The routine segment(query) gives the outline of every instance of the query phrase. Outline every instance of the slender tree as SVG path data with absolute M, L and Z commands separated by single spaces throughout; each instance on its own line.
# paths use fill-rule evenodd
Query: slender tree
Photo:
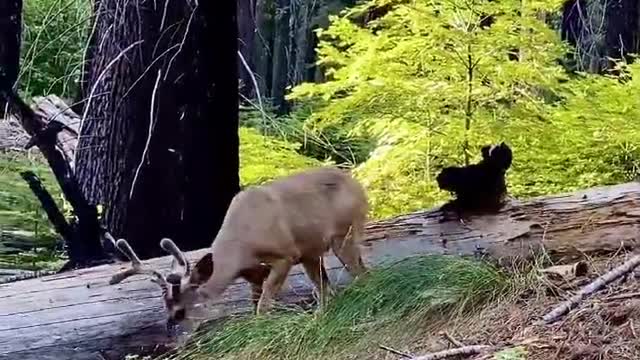
M 161 254 L 158 244 L 162 237 L 172 237 L 184 250 L 207 247 L 214 237 L 231 199 L 239 188 L 238 170 L 237 97 L 238 84 L 236 2 L 230 1 L 213 4 L 207 1 L 183 0 L 136 1 L 118 0 L 95 0 L 95 22 L 90 41 L 83 90 L 83 119 L 76 160 L 77 174 L 84 193 L 92 203 L 104 205 L 104 225 L 116 236 L 126 237 L 142 258 Z

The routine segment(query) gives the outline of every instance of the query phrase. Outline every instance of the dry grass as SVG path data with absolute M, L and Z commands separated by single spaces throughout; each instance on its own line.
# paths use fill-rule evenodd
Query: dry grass
M 640 285 L 637 281 L 640 274 L 633 274 L 587 299 L 567 315 L 552 325 L 534 325 L 543 315 L 560 302 L 571 295 L 579 286 L 564 290 L 560 289 L 559 284 L 540 277 L 513 297 L 494 304 L 473 317 L 458 317 L 411 347 L 405 347 L 408 351 L 419 354 L 437 351 L 452 345 L 437 333 L 444 330 L 461 343 L 491 345 L 497 348 L 509 348 L 520 344 L 526 352 L 525 356 L 513 359 L 546 360 L 554 359 L 561 360 L 593 359 L 606 360 L 640 359 L 640 342 L 637 337 L 640 332 Z M 579 284 L 585 283 L 624 261 L 626 256 L 618 256 L 614 258 L 598 259 L 591 263 L 592 271 L 588 278 L 575 280 Z M 484 354 L 471 359 L 492 359 Z M 389 357 L 376 357 L 376 359 L 384 359 Z

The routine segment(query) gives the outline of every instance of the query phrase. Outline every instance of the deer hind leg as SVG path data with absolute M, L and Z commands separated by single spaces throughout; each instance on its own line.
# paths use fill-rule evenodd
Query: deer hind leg
M 287 277 L 290 270 L 295 263 L 296 262 L 289 258 L 282 258 L 271 263 L 271 269 L 262 287 L 262 292 L 256 308 L 257 316 L 266 313 L 271 307 L 274 296 L 278 293 Z
M 321 306 L 325 306 L 328 298 L 334 295 L 334 292 L 332 288 L 325 268 L 321 256 L 316 258 L 303 259 L 301 262 L 308 276 L 314 284 L 318 292 Z
M 367 271 L 361 256 L 361 252 L 359 246 L 364 230 L 364 219 L 359 219 L 353 222 L 349 233 L 344 236 L 335 236 L 330 243 L 333 251 L 336 256 L 353 276 L 356 277 Z

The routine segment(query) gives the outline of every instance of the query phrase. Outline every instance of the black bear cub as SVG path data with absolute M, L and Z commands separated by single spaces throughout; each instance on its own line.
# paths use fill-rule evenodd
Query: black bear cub
M 507 189 L 505 175 L 512 162 L 512 150 L 503 142 L 495 146 L 487 145 L 481 148 L 482 159 L 479 163 L 461 167 L 454 166 L 444 168 L 437 177 L 436 180 L 440 189 L 454 193 L 456 198 L 442 206 L 441 211 L 454 210 L 459 216 L 464 211 L 495 211 L 499 210 L 506 195 Z

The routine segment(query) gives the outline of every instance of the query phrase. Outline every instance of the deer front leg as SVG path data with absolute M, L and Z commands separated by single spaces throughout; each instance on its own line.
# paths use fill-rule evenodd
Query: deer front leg
M 263 285 L 264 281 L 268 276 L 270 272 L 270 268 L 268 266 L 261 264 L 259 266 L 245 270 L 240 273 L 240 276 L 246 280 L 251 286 L 251 300 L 254 305 L 254 311 L 257 311 L 257 306 L 262 293 Z
M 307 274 L 315 286 L 319 294 L 320 303 L 323 308 L 326 304 L 328 299 L 334 295 L 334 292 L 331 286 L 326 270 L 322 261 L 322 257 L 316 257 L 318 258 L 304 259 L 302 260 L 302 264 Z
M 258 302 L 256 310 L 257 315 L 265 314 L 271 307 L 273 297 L 278 293 L 287 277 L 290 270 L 295 262 L 288 258 L 283 259 L 278 259 L 271 264 L 271 270 L 262 287 L 262 293 Z

